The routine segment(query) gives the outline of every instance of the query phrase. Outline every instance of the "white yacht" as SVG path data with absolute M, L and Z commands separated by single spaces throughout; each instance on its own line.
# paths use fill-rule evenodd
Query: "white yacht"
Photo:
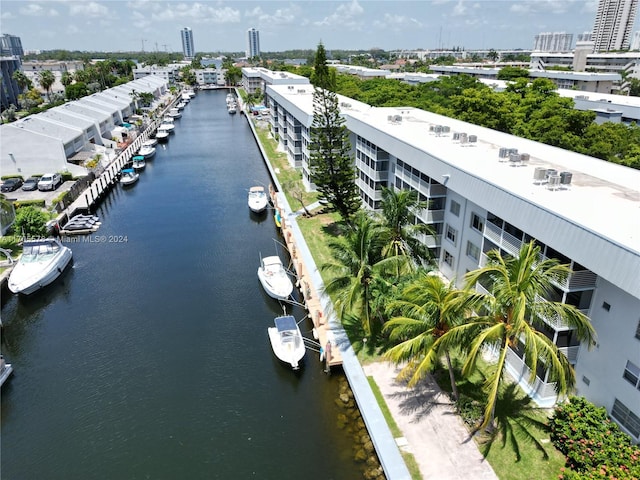
M 10 274 L 8 285 L 11 292 L 28 295 L 49 284 L 58 278 L 72 259 L 72 251 L 66 247 L 56 238 L 48 238 L 43 240 L 26 240 L 23 245 L 23 251 L 22 255 Z
M 268 334 L 273 351 L 277 358 L 291 366 L 293 370 L 298 370 L 300 361 L 303 359 L 306 350 L 303 338 L 298 325 L 294 317 L 290 315 L 276 317 L 274 320 L 275 327 L 268 327 Z
M 248 198 L 248 205 L 251 211 L 255 213 L 261 213 L 266 209 L 268 201 L 267 195 L 263 186 L 254 186 L 249 189 Z
M 280 258 L 277 256 L 268 256 L 261 259 L 261 264 L 257 271 L 258 277 L 267 294 L 271 297 L 278 300 L 288 300 L 293 292 L 293 283 L 284 267 Z

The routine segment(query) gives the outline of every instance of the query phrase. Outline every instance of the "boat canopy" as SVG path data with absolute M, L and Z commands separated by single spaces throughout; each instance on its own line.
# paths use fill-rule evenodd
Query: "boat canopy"
M 145 159 L 144 157 L 145 156 L 137 155 L 132 158 L 133 161 L 141 161 Z
M 287 315 L 289 316 L 283 316 L 275 318 L 275 325 L 279 333 L 280 332 L 295 330 L 297 330 L 297 322 L 293 316 Z
M 134 170 L 129 168 L 130 169 L 122 169 L 122 173 L 128 173 L 133 174 L 135 171 Z

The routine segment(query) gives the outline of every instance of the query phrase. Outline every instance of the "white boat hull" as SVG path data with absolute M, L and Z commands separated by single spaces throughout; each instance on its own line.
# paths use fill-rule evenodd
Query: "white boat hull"
M 141 146 L 144 148 L 144 147 L 148 147 L 150 148 L 154 147 L 158 144 L 158 140 L 156 139 L 151 138 L 143 142 Z
M 72 259 L 72 251 L 58 242 L 60 249 L 55 255 L 45 261 L 18 262 L 13 269 L 9 278 L 8 285 L 10 291 L 14 293 L 28 295 L 54 282 L 60 276 Z
M 268 199 L 263 187 L 257 186 L 259 187 L 253 187 L 249 190 L 248 201 L 248 206 L 252 212 L 257 213 L 263 212 L 266 208 L 268 203 Z
M 279 257 L 266 257 L 262 260 L 263 264 L 257 270 L 258 277 L 266 293 L 271 297 L 278 300 L 288 300 L 293 292 L 293 283 L 281 263 Z
M 138 151 L 138 155 L 142 156 L 146 159 L 149 159 L 153 157 L 156 153 L 156 149 L 153 147 L 151 147 L 144 146 Z
M 300 369 L 300 363 L 304 357 L 306 350 L 303 338 L 299 329 L 293 317 L 279 317 L 275 319 L 276 326 L 267 328 L 268 334 L 274 355 L 283 362 L 291 366 L 294 371 Z M 279 327 L 278 321 L 287 320 L 292 326 L 283 328 L 281 324 Z
M 0 372 L 0 386 L 2 386 L 11 374 L 13 370 L 12 364 L 4 364 L 4 366 Z

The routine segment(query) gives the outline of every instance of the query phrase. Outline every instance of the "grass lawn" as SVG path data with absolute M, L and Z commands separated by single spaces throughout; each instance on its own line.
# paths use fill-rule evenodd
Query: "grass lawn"
M 496 435 L 492 441 L 487 434 L 479 434 L 474 437 L 480 450 L 501 480 L 553 480 L 557 479 L 561 468 L 565 463 L 564 456 L 550 443 L 549 434 L 542 424 L 546 424 L 547 410 L 537 408 L 518 386 L 512 383 L 504 387 L 497 402 L 496 416 L 506 428 Z M 463 379 L 461 372 L 462 361 L 459 355 L 452 353 L 452 361 L 460 395 L 478 401 L 483 402 L 482 386 L 487 371 L 492 366 L 482 359 L 478 361 L 478 368 L 469 378 Z M 443 367 L 435 372 L 434 376 L 443 391 L 450 393 L 451 389 L 448 373 Z M 507 431 L 507 437 L 501 434 Z M 512 431 L 514 436 L 508 436 Z

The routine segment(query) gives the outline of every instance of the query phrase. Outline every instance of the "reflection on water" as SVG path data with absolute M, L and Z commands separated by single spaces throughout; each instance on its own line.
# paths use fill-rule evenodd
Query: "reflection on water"
M 282 311 L 280 305 L 265 295 L 256 276 L 260 255 L 281 250 L 271 212 L 253 216 L 247 206 L 247 189 L 258 182 L 268 186 L 269 179 L 244 117 L 227 115 L 224 92 L 204 91 L 188 105 L 168 143 L 156 153 L 133 188 L 116 187 L 95 212 L 103 222 L 97 234 L 122 240 L 102 243 L 76 242 L 67 244 L 74 252 L 74 264 L 53 284 L 28 298 L 2 293 L 3 351 L 16 370 L 2 392 L 2 479 L 159 479 L 264 478 L 350 479 L 362 477 L 353 459 L 352 445 L 337 425 L 338 408 L 335 403 L 340 375 L 325 375 L 315 352 L 307 352 L 303 369 L 296 374 L 273 358 L 266 329 Z M 306 313 L 300 308 L 290 309 L 299 321 Z M 310 322 L 300 323 L 309 336 Z

